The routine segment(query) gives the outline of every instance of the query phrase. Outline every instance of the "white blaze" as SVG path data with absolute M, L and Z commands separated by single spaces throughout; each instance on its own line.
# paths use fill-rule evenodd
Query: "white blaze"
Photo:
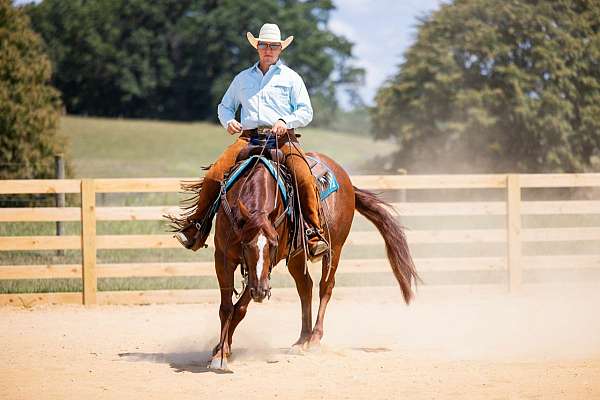
M 257 240 L 257 244 L 259 252 L 259 254 L 256 268 L 257 278 L 258 279 L 260 280 L 262 273 L 264 261 L 264 251 L 265 247 L 267 244 L 267 240 L 265 236 L 261 233 L 258 238 Z

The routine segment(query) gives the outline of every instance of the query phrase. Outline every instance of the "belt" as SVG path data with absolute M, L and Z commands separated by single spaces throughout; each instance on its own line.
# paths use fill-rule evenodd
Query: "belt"
M 290 142 L 298 143 L 298 138 L 302 135 L 299 133 L 295 133 L 295 129 L 287 129 L 287 135 L 280 136 L 279 141 L 280 144 L 284 144 Z M 259 134 L 261 134 L 272 131 L 270 127 L 268 128 L 258 128 L 246 130 L 243 130 L 239 138 L 243 138 L 249 140 L 250 137 Z M 289 141 L 288 139 L 289 136 Z
M 242 131 L 242 136 L 249 136 L 258 134 L 263 133 L 267 133 L 271 132 L 272 127 L 258 127 L 260 128 L 256 128 Z M 300 134 L 295 135 L 295 130 L 293 129 L 288 129 L 287 132 L 288 134 L 293 135 L 300 136 Z

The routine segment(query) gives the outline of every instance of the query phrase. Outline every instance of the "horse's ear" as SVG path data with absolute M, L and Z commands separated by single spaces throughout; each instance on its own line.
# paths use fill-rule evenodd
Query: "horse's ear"
M 238 207 L 240 211 L 241 216 L 244 222 L 250 220 L 250 213 L 246 206 L 243 204 L 241 200 L 238 200 Z

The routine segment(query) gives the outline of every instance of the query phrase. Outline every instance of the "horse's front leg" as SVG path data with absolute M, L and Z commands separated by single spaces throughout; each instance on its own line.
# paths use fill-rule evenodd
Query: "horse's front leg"
M 220 289 L 221 301 L 219 312 L 221 327 L 220 331 L 219 342 L 213 350 L 213 355 L 209 367 L 210 368 L 221 370 L 228 370 L 227 364 L 230 353 L 230 330 L 234 315 L 234 308 L 232 299 L 234 284 L 234 272 L 235 265 L 225 262 L 223 255 L 220 251 L 215 250 L 215 268 Z
M 235 303 L 233 314 L 228 330 L 228 341 L 229 349 L 231 349 L 232 340 L 233 334 L 237 326 L 246 315 L 248 305 L 251 299 L 249 288 L 246 286 L 239 300 Z
M 306 349 L 309 340 L 312 332 L 312 280 L 308 272 L 305 274 L 305 258 L 300 254 L 290 260 L 287 268 L 294 279 L 301 303 L 302 315 L 302 326 L 300 336 L 299 338 L 293 346 L 293 348 L 297 348 Z

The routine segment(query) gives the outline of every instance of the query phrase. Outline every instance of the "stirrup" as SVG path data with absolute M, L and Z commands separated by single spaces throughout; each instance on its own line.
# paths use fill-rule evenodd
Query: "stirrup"
M 309 239 L 308 242 L 308 255 L 309 259 L 313 262 L 320 260 L 329 249 L 329 245 L 319 230 L 313 227 L 306 228 L 306 235 Z M 317 236 L 318 240 L 316 242 L 310 243 L 310 238 L 312 238 Z
M 178 240 L 180 244 L 184 246 L 187 249 L 191 249 L 192 245 L 193 247 L 193 242 L 189 240 L 185 234 L 181 231 L 175 233 L 173 237 Z
M 323 230 L 319 229 L 316 228 L 311 226 L 312 227 L 307 227 L 305 230 L 305 234 L 307 238 L 317 237 L 323 241 L 327 242 L 326 241 L 325 237 L 323 235 Z
M 329 249 L 329 246 L 326 241 L 320 240 L 317 241 L 317 242 L 311 245 L 310 242 L 308 246 L 309 248 L 309 259 L 313 262 L 315 262 L 321 259 Z
M 175 233 L 173 237 L 178 240 L 178 242 L 182 245 L 187 249 L 193 249 L 194 245 L 201 235 L 202 224 L 196 221 L 192 221 Z M 194 226 L 197 230 L 193 238 L 188 238 L 183 231 L 191 227 Z M 205 242 L 198 248 L 207 248 L 208 246 Z M 205 240 L 208 235 L 206 235 Z

